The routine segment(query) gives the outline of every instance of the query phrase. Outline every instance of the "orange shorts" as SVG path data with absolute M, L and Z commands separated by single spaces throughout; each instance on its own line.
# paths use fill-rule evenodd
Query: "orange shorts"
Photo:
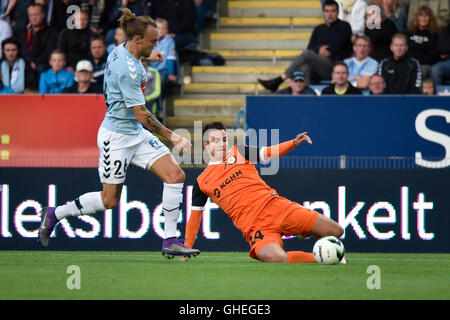
M 250 246 L 249 256 L 257 260 L 258 251 L 264 246 L 270 243 L 278 243 L 283 248 L 283 243 L 282 236 L 309 235 L 310 232 L 317 218 L 319 213 L 305 208 L 299 204 L 282 197 L 277 197 L 270 201 L 256 219 L 246 234 L 246 240 Z

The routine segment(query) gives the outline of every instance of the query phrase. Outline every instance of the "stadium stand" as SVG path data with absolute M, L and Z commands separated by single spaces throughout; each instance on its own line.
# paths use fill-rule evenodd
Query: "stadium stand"
M 190 47 L 188 53 L 218 54 L 226 60 L 225 65 L 191 65 L 192 55 L 180 53 L 180 60 L 176 63 L 177 81 L 171 84 L 162 94 L 165 98 L 163 109 L 165 114 L 164 123 L 171 129 L 186 128 L 192 132 L 194 121 L 209 121 L 216 120 L 224 122 L 228 127 L 246 127 L 242 119 L 245 112 L 245 97 L 251 95 L 272 94 L 256 82 L 259 77 L 269 79 L 282 73 L 290 63 L 306 49 L 313 29 L 324 21 L 322 15 L 322 2 L 318 0 L 263 1 L 235 0 L 217 0 L 215 13 L 212 5 L 213 1 L 208 1 L 209 12 L 203 12 L 204 18 L 201 33 L 197 34 L 198 46 Z M 52 1 L 53 7 L 46 10 L 46 21 L 55 28 L 62 30 L 55 14 L 73 3 L 90 13 L 91 32 L 104 35 L 107 47 L 112 43 L 117 24 L 110 20 L 117 15 L 121 4 L 117 1 L 105 1 L 105 6 L 97 5 L 93 6 L 89 0 L 56 2 L 62 4 L 57 6 Z M 23 18 L 17 11 L 25 6 L 21 3 L 9 9 L 10 14 L 4 20 L 9 22 L 16 36 L 26 42 Z M 127 3 L 127 7 L 137 14 L 149 14 L 156 18 L 157 7 L 160 1 L 141 0 Z M 436 86 L 437 95 L 450 95 L 450 89 L 445 82 Z M 329 83 L 310 85 L 318 95 Z M 280 87 L 281 90 L 289 86 L 286 80 Z M 402 5 L 408 13 L 405 1 L 398 1 Z M 368 5 L 377 2 L 367 0 Z M 365 90 L 363 94 L 369 94 L 369 90 Z M 49 4 L 42 0 L 38 3 Z M 69 16 L 66 10 L 66 21 Z M 34 1 L 24 1 L 29 4 Z M 57 41 L 52 44 L 56 47 Z

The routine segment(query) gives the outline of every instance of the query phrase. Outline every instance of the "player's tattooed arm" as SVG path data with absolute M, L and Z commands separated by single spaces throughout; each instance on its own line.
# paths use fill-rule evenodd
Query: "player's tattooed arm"
M 146 125 L 149 129 L 158 134 L 163 134 L 163 129 L 165 128 L 160 122 L 152 113 L 147 111 L 146 118 Z M 147 110 L 145 106 L 141 106 L 141 108 Z
M 183 152 L 188 151 L 191 147 L 190 141 L 183 137 L 170 130 L 160 123 L 158 119 L 143 105 L 133 107 L 133 111 L 137 120 L 143 125 L 149 129 L 153 132 L 162 136 L 168 139 L 177 147 Z
M 148 110 L 144 105 L 140 105 L 142 106 L 137 106 L 133 107 L 133 111 L 137 120 L 143 125 L 149 129 L 153 132 L 169 139 L 171 138 L 172 131 L 170 130 L 160 123 L 158 119 L 150 112 Z

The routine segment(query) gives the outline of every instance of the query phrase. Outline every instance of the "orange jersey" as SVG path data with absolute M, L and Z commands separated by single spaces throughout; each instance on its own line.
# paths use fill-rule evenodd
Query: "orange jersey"
M 220 207 L 230 217 L 234 224 L 246 237 L 252 224 L 270 200 L 278 196 L 277 192 L 266 184 L 261 178 L 253 162 L 249 160 L 251 154 L 256 155 L 255 160 L 258 160 L 259 149 L 240 145 L 241 146 L 234 146 L 226 156 L 224 161 L 217 163 L 210 163 L 208 166 L 197 179 L 193 187 L 192 204 L 192 210 L 197 210 L 201 211 L 206 203 L 208 197 Z

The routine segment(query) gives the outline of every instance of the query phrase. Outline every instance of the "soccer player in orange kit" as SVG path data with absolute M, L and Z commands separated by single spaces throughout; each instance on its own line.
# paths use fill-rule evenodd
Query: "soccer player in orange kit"
M 300 145 L 305 141 L 311 145 L 312 141 L 306 132 L 299 134 L 293 139 L 274 146 L 260 148 L 243 145 L 236 145 L 228 151 L 228 142 L 224 125 L 218 121 L 206 125 L 203 129 L 203 144 L 211 158 L 207 167 L 198 177 L 194 183 L 192 197 L 192 211 L 186 226 L 185 244 L 188 248 L 193 246 L 201 222 L 204 206 L 209 198 L 219 206 L 231 219 L 235 226 L 239 229 L 250 246 L 249 256 L 263 262 L 282 262 L 297 263 L 316 262 L 313 254 L 301 251 L 290 251 L 286 252 L 283 248 L 282 236 L 292 236 L 296 235 L 307 236 L 313 235 L 318 238 L 331 235 L 339 238 L 343 233 L 343 228 L 336 222 L 315 211 L 310 210 L 281 196 L 261 179 L 254 163 L 258 161 L 264 161 L 284 155 Z M 345 257 L 340 263 L 346 263 Z

